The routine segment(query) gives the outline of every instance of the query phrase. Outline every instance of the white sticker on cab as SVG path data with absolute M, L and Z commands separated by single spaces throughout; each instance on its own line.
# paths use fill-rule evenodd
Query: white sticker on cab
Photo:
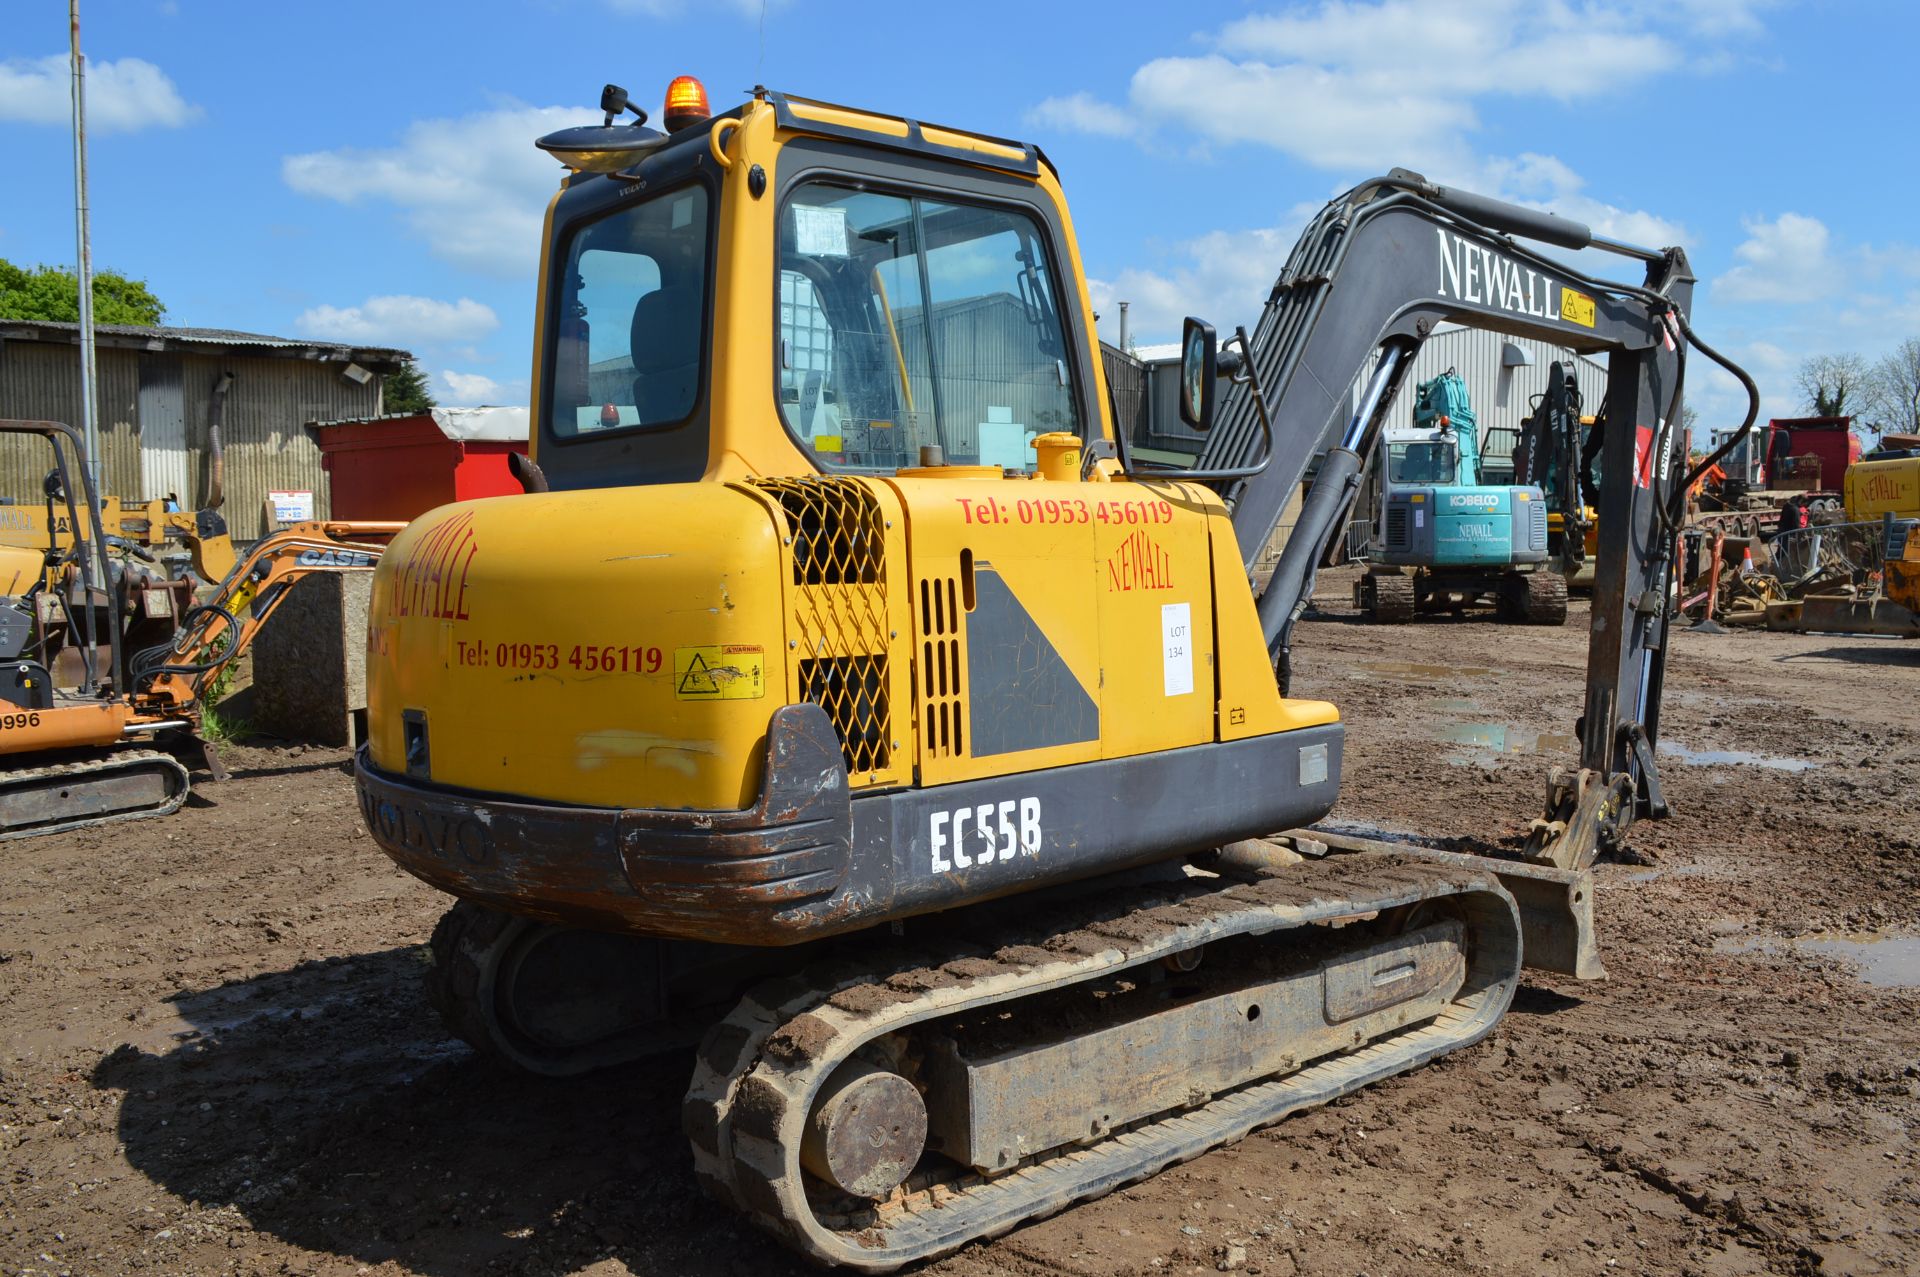
M 1162 604 L 1162 631 L 1164 695 L 1170 697 L 1192 693 L 1194 689 L 1192 635 L 1189 603 Z

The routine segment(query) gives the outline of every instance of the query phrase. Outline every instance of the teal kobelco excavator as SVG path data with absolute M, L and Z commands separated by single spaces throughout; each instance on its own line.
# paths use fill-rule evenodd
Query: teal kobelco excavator
M 1540 486 L 1482 484 L 1480 439 L 1466 384 L 1454 369 L 1418 385 L 1411 427 L 1387 427 L 1376 456 L 1376 497 L 1367 573 L 1355 585 L 1355 603 L 1372 620 L 1393 623 L 1412 621 L 1420 610 L 1461 610 L 1491 600 L 1501 621 L 1558 626 L 1566 621 L 1566 579 L 1548 569 L 1548 509 Z

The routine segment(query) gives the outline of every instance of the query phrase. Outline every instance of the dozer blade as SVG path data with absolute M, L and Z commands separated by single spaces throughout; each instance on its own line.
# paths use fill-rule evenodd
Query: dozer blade
M 1309 828 L 1288 834 L 1289 840 L 1315 840 L 1333 853 L 1411 853 L 1434 862 L 1492 873 L 1515 900 L 1520 913 L 1525 967 L 1594 981 L 1607 976 L 1600 958 L 1593 918 L 1594 877 L 1590 868 L 1569 869 L 1523 861 L 1512 861 L 1445 851 Z
M 183 804 L 191 788 L 187 769 L 167 753 L 127 749 L 96 758 L 38 768 L 0 771 L 0 839 L 25 838 L 95 825 L 170 814 Z
M 1090 890 L 1075 902 L 969 915 L 969 943 L 895 952 L 885 964 L 832 959 L 756 988 L 705 1038 L 683 1114 L 703 1186 L 818 1262 L 881 1272 L 931 1258 L 1109 1191 L 1485 1036 L 1511 1002 L 1520 966 L 1520 918 L 1494 875 L 1403 855 L 1350 855 L 1290 866 L 1282 873 L 1190 878 L 1178 883 Z

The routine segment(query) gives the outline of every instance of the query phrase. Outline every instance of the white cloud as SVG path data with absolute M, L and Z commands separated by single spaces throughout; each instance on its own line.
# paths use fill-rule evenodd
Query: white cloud
M 1129 301 L 1130 335 L 1143 344 L 1176 338 L 1184 315 L 1196 314 L 1224 327 L 1253 321 L 1303 229 L 1321 206 L 1302 203 L 1272 227 L 1213 232 L 1175 245 L 1158 268 L 1131 267 L 1109 278 L 1089 280 L 1103 336 L 1111 340 L 1117 335 L 1118 301 Z M 1471 160 L 1426 174 L 1429 179 L 1565 215 L 1613 238 L 1656 248 L 1688 242 L 1685 227 L 1643 211 L 1622 209 L 1586 194 L 1584 179 L 1555 157 L 1527 153 L 1517 157 Z M 1595 249 L 1572 254 L 1536 246 L 1588 273 L 1619 278 L 1637 275 L 1635 268 L 1622 273 L 1622 259 Z
M 1384 170 L 1411 157 L 1459 153 L 1458 138 L 1478 124 L 1469 102 L 1429 91 L 1418 77 L 1403 75 L 1385 83 L 1307 64 L 1276 66 L 1217 55 L 1161 58 L 1142 66 L 1131 79 L 1130 99 L 1139 118 L 1183 124 L 1208 142 L 1265 144 L 1321 168 Z
M 452 370 L 444 370 L 438 376 L 447 393 L 442 397 L 455 401 L 445 406 L 481 406 L 501 403 L 505 397 L 505 389 L 502 384 L 484 375 L 464 373 Z
M 1317 167 L 1380 172 L 1398 163 L 1435 168 L 1471 163 L 1470 138 L 1481 128 L 1477 102 L 1512 98 L 1598 102 L 1716 52 L 1710 42 L 1749 36 L 1760 28 L 1755 13 L 1771 0 L 1654 0 L 1598 5 L 1535 0 L 1323 0 L 1316 6 L 1239 18 L 1200 38 L 1204 52 L 1153 59 L 1134 71 L 1122 105 L 1084 91 L 1048 98 L 1029 118 L 1054 127 L 1103 134 L 1175 126 L 1208 143 L 1264 145 Z
M 138 58 L 86 62 L 86 117 L 90 133 L 136 132 L 148 128 L 177 128 L 201 119 L 205 112 L 185 100 L 169 77 L 156 66 Z M 68 55 L 54 54 L 36 59 L 11 59 L 0 63 L 0 120 L 71 127 L 71 81 Z
M 1213 322 L 1226 334 L 1243 322 L 1251 330 L 1265 299 L 1308 218 L 1318 211 L 1318 206 L 1299 205 L 1274 227 L 1212 232 L 1173 246 L 1159 270 L 1133 266 L 1109 278 L 1089 278 L 1088 285 L 1102 336 L 1110 341 L 1118 340 L 1118 301 L 1129 302 L 1129 337 L 1140 345 L 1177 339 L 1184 316 L 1195 315 Z
M 1026 113 L 1026 122 L 1038 128 L 1081 132 L 1099 135 L 1126 137 L 1138 134 L 1140 122 L 1124 109 L 1098 100 L 1091 94 L 1083 91 L 1062 97 L 1047 98 Z
M 397 146 L 382 148 L 344 148 L 285 157 L 282 163 L 283 181 L 302 194 L 349 203 L 373 199 L 394 205 L 434 254 L 462 266 L 507 278 L 529 275 L 537 264 L 543 211 L 565 171 L 533 145 L 538 136 L 557 129 L 595 121 L 595 112 L 577 107 L 533 107 L 515 104 L 454 119 L 425 119 L 409 124 Z
M 1831 298 L 1846 286 L 1845 273 L 1830 256 L 1830 232 L 1822 221 L 1796 213 L 1784 213 L 1771 221 L 1748 219 L 1742 222 L 1749 236 L 1733 253 L 1740 262 L 1714 281 L 1713 290 L 1717 299 L 1741 302 L 1804 303 Z
M 395 344 L 409 349 L 478 340 L 499 328 L 499 318 L 489 306 L 466 297 L 452 303 L 408 295 L 372 296 L 360 305 L 341 307 L 323 304 L 304 311 L 295 322 L 304 335 L 358 344 Z

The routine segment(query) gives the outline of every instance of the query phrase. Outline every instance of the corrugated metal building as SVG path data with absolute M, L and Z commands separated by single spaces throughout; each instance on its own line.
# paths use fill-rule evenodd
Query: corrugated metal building
M 1555 360 L 1567 365 L 1586 396 L 1589 412 L 1598 406 L 1606 381 L 1606 362 L 1536 339 L 1513 337 L 1455 325 L 1440 326 L 1421 347 L 1395 409 L 1395 420 L 1411 421 L 1413 393 L 1418 384 L 1453 369 L 1465 380 L 1482 433 L 1483 455 L 1494 471 L 1492 482 L 1504 482 L 1501 467 L 1509 466 L 1517 430 L 1532 409 L 1534 398 L 1545 391 L 1550 366 Z M 1180 349 L 1178 343 L 1136 347 L 1130 355 L 1105 346 L 1110 381 L 1117 367 L 1130 384 L 1144 385 L 1149 405 L 1144 414 L 1130 417 L 1132 443 L 1146 449 L 1196 450 L 1202 438 L 1179 421 L 1177 402 Z M 1349 399 L 1357 409 L 1366 378 L 1356 376 Z
M 1593 412 L 1602 398 L 1607 374 L 1605 361 L 1542 341 L 1446 324 L 1436 329 L 1421 347 L 1393 410 L 1395 422 L 1410 422 L 1416 386 L 1452 369 L 1465 380 L 1482 435 L 1483 469 L 1488 482 L 1501 483 L 1511 480 L 1511 459 L 1520 426 L 1532 410 L 1534 398 L 1544 392 L 1552 362 L 1568 365 Z M 1178 416 L 1179 343 L 1135 347 L 1129 354 L 1103 344 L 1104 363 L 1119 409 L 1122 385 L 1137 406 L 1119 416 L 1137 453 L 1152 459 L 1178 462 L 1198 451 L 1203 437 L 1186 427 Z M 1357 516 L 1349 541 L 1356 554 L 1365 543 L 1365 511 L 1371 499 L 1371 487 L 1356 505 Z M 1271 558 L 1284 545 L 1292 523 L 1292 508 L 1284 515 L 1266 554 Z M 1349 401 L 1358 409 L 1369 367 L 1353 382 Z
M 1603 397 L 1607 374 L 1606 361 L 1540 340 L 1509 336 L 1453 325 L 1438 327 L 1419 350 L 1395 411 L 1395 422 L 1412 423 L 1413 392 L 1418 384 L 1454 369 L 1465 382 L 1481 433 L 1484 467 L 1489 483 L 1508 482 L 1511 476 L 1511 459 L 1519 428 L 1531 412 L 1535 398 L 1545 392 L 1551 363 L 1566 364 L 1586 399 L 1586 411 L 1595 412 Z M 1352 399 L 1357 407 L 1364 383 L 1361 377 L 1353 386 Z
M 187 508 L 201 508 L 212 496 L 208 433 L 219 383 L 231 374 L 223 408 L 225 502 L 221 509 L 235 538 L 249 541 L 265 533 L 262 506 L 271 490 L 312 491 L 316 517 L 329 515 L 328 490 L 317 446 L 304 423 L 380 414 L 384 378 L 410 356 L 403 350 L 291 339 L 213 329 L 97 325 L 96 340 L 103 494 L 140 502 L 172 494 Z M 78 324 L 0 319 L 0 418 L 49 419 L 81 427 Z M 0 440 L 0 496 L 38 501 L 48 453 L 36 440 Z

